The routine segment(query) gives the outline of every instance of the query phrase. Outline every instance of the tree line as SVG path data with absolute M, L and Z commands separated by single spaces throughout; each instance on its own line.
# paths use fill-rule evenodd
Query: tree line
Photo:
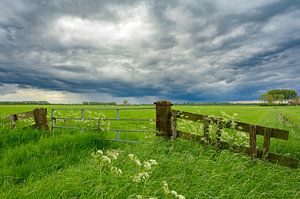
M 261 100 L 265 103 L 271 104 L 276 103 L 286 103 L 290 100 L 292 100 L 296 99 L 298 95 L 296 91 L 291 89 L 273 89 L 275 90 L 270 90 L 265 93 L 264 93 L 260 96 L 260 100 Z
M 0 101 L 0 104 L 7 105 L 46 105 L 51 104 L 47 101 Z

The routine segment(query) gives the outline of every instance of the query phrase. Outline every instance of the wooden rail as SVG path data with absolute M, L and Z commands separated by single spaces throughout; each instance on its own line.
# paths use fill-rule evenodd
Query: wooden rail
M 33 118 L 35 122 L 35 124 L 31 125 L 31 127 L 48 131 L 49 129 L 47 118 L 47 109 L 45 108 L 37 108 L 32 111 L 25 112 L 13 114 L 12 113 L 9 117 L 9 119 L 11 123 L 12 128 L 14 128 L 16 126 L 16 122 L 21 119 Z
M 172 109 L 172 103 L 168 101 L 160 101 L 155 103 L 156 105 L 156 128 L 158 136 L 163 136 L 167 138 L 171 138 L 174 140 L 178 138 L 193 140 L 201 142 L 206 146 L 213 144 L 215 148 L 230 148 L 235 150 L 233 151 L 241 152 L 245 153 L 249 155 L 253 158 L 261 158 L 265 160 L 294 168 L 298 168 L 298 160 L 280 155 L 272 153 L 270 153 L 270 148 L 271 138 L 277 139 L 288 140 L 289 136 L 289 132 L 285 130 L 266 127 L 265 126 L 255 125 L 237 121 L 229 121 L 223 118 L 211 117 L 204 115 L 198 114 L 182 111 Z M 222 128 L 233 128 L 240 132 L 240 131 L 249 133 L 249 147 L 233 146 L 229 146 L 229 144 L 222 141 L 221 138 Z M 203 136 L 177 130 L 177 119 L 183 119 L 203 123 Z M 217 126 L 216 138 L 215 143 L 211 143 L 209 135 L 209 124 L 213 124 Z M 263 136 L 264 140 L 263 145 L 263 149 L 260 151 L 257 147 L 257 135 Z
M 229 148 L 229 144 L 221 141 L 221 127 L 226 128 L 232 128 L 232 122 L 236 124 L 234 127 L 237 131 L 249 132 L 249 147 L 235 146 L 230 146 L 233 150 L 237 152 L 241 152 L 249 155 L 253 158 L 261 158 L 268 161 L 286 166 L 293 168 L 298 168 L 298 160 L 269 152 L 270 148 L 270 144 L 271 138 L 286 140 L 288 139 L 289 132 L 285 130 L 277 129 L 256 125 L 236 121 L 227 121 L 222 118 L 209 117 L 205 115 L 197 114 L 176 110 L 172 110 L 171 119 L 172 123 L 176 122 L 177 118 L 193 121 L 201 122 L 203 125 L 204 136 L 197 135 L 190 133 L 176 130 L 177 137 L 184 139 L 199 141 L 207 146 L 210 142 L 208 134 L 208 120 L 216 125 L 217 125 L 217 138 L 216 143 L 217 148 Z M 260 150 L 257 148 L 256 135 L 260 135 L 264 136 L 263 150 Z
M 204 122 L 205 119 L 209 119 L 208 120 L 213 122 L 216 124 L 221 121 L 223 127 L 231 128 L 231 122 L 224 122 L 224 118 L 207 117 L 209 116 L 199 114 L 191 113 L 183 111 L 175 110 L 176 112 L 176 117 L 179 118 L 193 121 Z M 288 140 L 289 134 L 289 132 L 285 130 L 278 129 L 266 127 L 258 125 L 254 125 L 256 126 L 256 134 L 261 135 L 265 135 L 266 131 L 270 133 L 270 137 L 271 137 L 279 139 Z M 233 121 L 237 124 L 236 125 L 235 129 L 239 131 L 248 132 L 249 132 L 251 127 L 249 126 L 252 124 L 244 123 L 245 122 Z

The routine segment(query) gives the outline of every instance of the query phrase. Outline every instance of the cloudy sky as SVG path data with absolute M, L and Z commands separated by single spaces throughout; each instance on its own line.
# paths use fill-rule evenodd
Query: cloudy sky
M 175 1 L 151 0 L 146 1 L 122 0 L 115 1 L 91 0 L 0 0 L 0 100 L 46 100 L 53 102 L 110 101 L 119 102 L 126 98 L 133 103 L 150 103 L 159 99 L 169 99 L 175 101 L 229 101 L 257 99 L 259 95 L 269 89 L 286 88 L 295 89 L 300 93 L 300 0 L 179 0 Z

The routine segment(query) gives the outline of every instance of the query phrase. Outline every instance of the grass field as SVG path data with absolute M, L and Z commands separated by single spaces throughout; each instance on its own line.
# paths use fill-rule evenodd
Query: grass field
M 247 156 L 233 153 L 226 150 L 218 151 L 211 149 L 204 149 L 201 144 L 180 139 L 172 141 L 154 136 L 154 132 L 151 136 L 130 134 L 126 139 L 146 139 L 148 143 L 143 144 L 121 143 L 105 141 L 112 134 L 102 134 L 98 132 L 82 132 L 78 130 L 65 130 L 57 131 L 52 135 L 35 130 L 26 130 L 19 128 L 12 130 L 5 128 L 0 129 L 0 198 L 183 198 L 243 198 L 300 198 L 300 169 L 294 169 L 260 161 L 253 161 Z M 221 116 L 223 111 L 230 115 L 237 113 L 237 120 L 245 122 L 289 130 L 290 134 L 288 141 L 271 140 L 271 151 L 291 156 L 300 160 L 300 107 L 269 107 L 247 106 L 175 106 L 174 109 L 217 116 Z M 20 105 L 16 106 L 0 106 L 0 111 L 2 115 L 32 110 L 34 106 Z M 155 118 L 154 110 L 141 111 L 121 113 L 120 117 L 143 118 Z M 153 121 L 145 124 L 127 123 L 118 124 L 117 128 L 154 128 Z M 114 116 L 114 112 L 107 112 L 106 117 Z M 64 105 L 55 107 L 85 107 Z M 156 160 L 157 165 L 149 160 Z M 99 148 L 102 152 L 95 153 Z M 90 108 L 99 106 L 84 106 Z M 54 106 L 45 106 L 49 109 Z

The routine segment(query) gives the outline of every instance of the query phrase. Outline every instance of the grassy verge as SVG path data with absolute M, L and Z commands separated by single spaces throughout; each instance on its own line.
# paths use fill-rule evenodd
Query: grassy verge
M 300 169 L 292 169 L 274 164 L 250 160 L 249 157 L 227 151 L 217 151 L 203 148 L 201 144 L 183 140 L 172 141 L 150 136 L 151 144 L 128 144 L 105 141 L 103 135 L 96 132 L 57 131 L 53 136 L 34 130 L 12 130 L 0 129 L 0 198 L 152 198 L 175 198 L 174 190 L 177 194 L 177 199 L 181 195 L 188 198 L 300 198 Z M 283 154 L 289 154 L 300 159 L 300 151 L 299 110 L 286 107 L 273 108 L 269 107 L 208 107 L 175 107 L 181 110 L 205 114 L 220 116 L 220 109 L 229 114 L 238 113 L 238 119 L 241 121 L 290 130 L 290 141 L 281 141 L 271 140 L 271 151 Z M 108 151 L 116 150 L 119 154 L 115 160 L 110 156 L 111 163 L 106 162 L 105 158 L 92 156 L 91 155 L 100 148 L 106 156 Z M 147 172 L 149 176 L 137 182 L 136 177 L 142 172 Z M 147 171 L 147 163 L 151 158 L 159 164 L 153 166 Z M 149 118 L 153 117 L 153 111 L 139 116 Z M 135 159 L 129 159 L 128 154 L 134 154 Z M 129 128 L 140 128 L 136 125 L 127 126 Z M 122 173 L 117 173 L 114 168 L 120 169 Z M 141 166 L 137 164 L 136 159 L 140 160 Z
M 73 138 L 63 135 L 56 141 L 42 139 L 33 146 L 18 147 L 5 153 L 5 158 L 1 162 L 4 169 L 0 176 L 13 175 L 20 180 L 14 180 L 5 177 L 1 190 L 1 198 L 133 198 L 148 198 L 152 197 L 163 198 L 176 198 L 170 193 L 166 193 L 163 188 L 163 181 L 167 182 L 169 189 L 173 190 L 187 198 L 298 198 L 300 191 L 300 171 L 262 162 L 253 162 L 245 156 L 225 151 L 205 150 L 198 143 L 181 140 L 174 142 L 158 138 L 155 143 L 139 145 L 133 144 L 118 144 L 111 146 L 103 143 L 97 144 L 89 138 L 95 135 L 81 135 L 75 134 Z M 97 148 L 101 148 L 105 152 L 115 148 L 120 155 L 110 164 L 106 164 L 103 160 L 96 161 L 91 154 Z M 153 165 L 148 178 L 139 182 L 134 182 L 134 177 L 144 170 L 144 160 L 154 159 L 159 164 Z M 135 162 L 128 158 L 128 154 L 134 154 L 140 161 L 142 166 L 137 166 Z M 117 174 L 111 171 L 112 166 L 122 170 L 122 174 Z M 32 155 L 21 161 L 19 159 L 28 153 Z M 12 168 L 5 167 L 4 162 Z M 79 139 L 83 144 L 78 144 Z M 31 168 L 27 170 L 23 168 Z M 45 152 L 46 147 L 48 152 Z

